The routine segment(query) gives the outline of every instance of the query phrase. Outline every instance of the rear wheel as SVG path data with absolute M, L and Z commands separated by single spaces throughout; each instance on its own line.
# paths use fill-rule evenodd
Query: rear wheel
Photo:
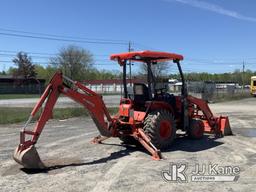
M 188 136 L 192 139 L 201 139 L 203 137 L 204 133 L 204 122 L 203 124 L 202 120 L 198 119 L 191 119 L 190 122 L 190 126 L 188 132 Z
M 174 117 L 169 111 L 165 110 L 161 110 L 157 111 L 153 111 L 149 113 L 144 122 L 144 128 L 143 128 L 145 132 L 150 138 L 152 143 L 159 149 L 165 149 L 170 147 L 172 143 L 176 136 L 176 125 Z

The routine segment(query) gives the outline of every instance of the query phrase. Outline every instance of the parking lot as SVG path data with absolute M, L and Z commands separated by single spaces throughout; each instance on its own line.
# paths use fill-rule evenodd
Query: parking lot
M 97 129 L 90 118 L 74 118 L 62 120 L 52 120 L 48 122 L 37 144 L 37 148 L 40 155 L 47 168 L 39 172 L 35 172 L 22 169 L 20 165 L 16 164 L 12 158 L 13 152 L 19 141 L 19 130 L 23 124 L 16 124 L 0 126 L 0 191 L 81 191 L 189 191 L 255 191 L 256 183 L 256 123 L 255 97 L 243 100 L 212 104 L 210 106 L 214 113 L 218 114 L 228 115 L 234 136 L 229 136 L 222 138 L 216 139 L 206 134 L 202 140 L 191 140 L 185 137 L 178 137 L 171 148 L 167 151 L 163 151 L 164 160 L 158 161 L 152 160 L 149 154 L 143 148 L 121 145 L 119 138 L 112 138 L 107 140 L 102 144 L 91 144 L 90 140 L 98 134 Z M 240 169 L 238 180 L 233 182 L 192 182 L 190 176 L 195 164 L 217 164 L 221 166 L 238 166 Z M 187 182 L 181 183 L 167 182 L 162 177 L 162 171 L 169 169 L 169 163 L 179 164 L 180 162 L 186 163 L 188 167 L 187 172 Z

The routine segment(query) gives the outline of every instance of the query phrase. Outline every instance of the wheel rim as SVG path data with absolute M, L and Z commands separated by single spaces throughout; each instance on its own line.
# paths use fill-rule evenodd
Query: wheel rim
M 171 134 L 172 130 L 172 126 L 170 122 L 167 120 L 162 120 L 160 124 L 160 136 L 163 138 L 168 138 Z

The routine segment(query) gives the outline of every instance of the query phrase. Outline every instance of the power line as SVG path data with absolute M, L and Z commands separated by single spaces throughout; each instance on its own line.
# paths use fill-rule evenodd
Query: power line
M 160 51 L 159 50 L 159 49 L 154 48 L 150 46 L 142 44 L 137 42 L 133 42 L 133 46 L 136 47 L 144 49 L 149 50 L 147 49 L 152 50 Z M 136 46 L 136 45 L 137 45 L 138 46 Z
M 74 39 L 78 40 L 82 40 L 97 41 L 112 42 L 123 43 L 127 44 L 128 41 L 126 40 L 109 39 L 103 38 L 90 38 L 82 37 L 68 36 L 52 34 L 41 33 L 35 32 L 30 32 L 21 30 L 17 30 L 9 29 L 0 28 L 1 31 L 6 31 L 11 32 L 16 34 L 17 33 L 19 34 L 20 33 L 32 35 L 43 36 L 58 38 L 70 39 L 74 40 Z
M 243 62 L 243 59 L 233 58 L 229 59 L 229 61 L 227 62 L 226 61 L 222 59 L 218 59 L 212 60 L 204 58 L 194 58 L 187 57 L 185 58 L 185 62 L 188 61 L 197 62 L 205 64 L 214 63 L 212 64 L 220 63 L 239 63 L 239 66 L 242 60 Z M 135 47 L 145 48 L 147 49 L 159 51 L 160 50 L 147 45 L 135 42 L 133 43 Z M 250 58 L 246 58 L 246 60 L 256 60 L 256 57 L 248 57 Z M 217 61 L 220 60 L 222 61 Z
M 195 71 L 198 69 L 197 68 L 193 66 L 212 65 L 214 65 L 219 67 L 219 65 L 227 66 L 228 64 L 230 67 L 235 66 L 241 66 L 241 61 L 218 61 L 218 64 L 216 61 L 212 61 L 198 58 L 199 59 L 190 58 L 187 63 L 186 60 L 183 64 L 183 66 L 184 70 L 189 71 Z M 40 59 L 40 58 L 44 59 L 49 59 L 51 55 L 52 56 L 56 56 L 58 54 L 51 53 L 31 52 L 25 52 L 24 50 L 25 53 L 32 54 L 31 59 L 36 58 Z M 108 59 L 95 59 L 96 63 L 92 64 L 95 66 L 97 66 L 118 65 L 115 63 L 109 63 L 112 62 Z M 15 56 L 17 55 L 13 53 L 17 53 L 17 51 L 7 50 L 0 50 L 0 55 L 8 57 Z M 51 65 L 51 63 L 50 62 L 40 61 L 34 61 L 32 62 L 41 65 Z M 251 66 L 256 65 L 256 62 L 250 61 L 252 62 L 246 62 L 247 66 Z M 11 61 L 6 61 L 2 60 L 4 61 L 0 61 L 1 62 L 10 63 L 14 63 Z M 110 55 L 106 55 L 102 54 L 103 55 L 93 55 L 96 56 L 108 56 Z M 48 55 L 49 55 L 49 57 L 45 56 Z M 14 54 L 9 54 L 12 53 Z M 252 59 L 254 58 L 249 58 Z
M 190 65 L 199 65 L 203 64 L 208 65 L 241 65 L 241 61 L 215 61 L 203 62 L 191 60 L 186 60 L 188 61 L 185 61 L 183 65 L 189 64 Z M 254 63 L 248 63 L 251 64 L 256 64 L 256 62 L 252 62 Z
M 102 44 L 119 45 L 127 45 L 127 43 L 116 42 L 112 42 L 96 41 L 79 40 L 71 39 L 58 38 L 52 37 L 47 37 L 31 35 L 27 35 L 12 33 L 8 33 L 0 32 L 0 35 L 9 36 L 17 37 L 30 38 L 36 39 L 49 40 L 57 41 L 70 42 L 83 43 L 98 44 Z
M 37 62 L 39 63 L 40 62 L 44 63 L 44 61 L 33 61 L 35 59 L 33 58 L 42 59 L 46 59 L 50 60 L 50 58 L 41 56 L 35 56 L 31 57 L 32 61 L 34 62 L 32 63 Z M 113 62 L 113 61 L 106 59 L 94 59 L 94 61 L 99 62 Z M 2 55 L 0 52 L 0 57 Z M 7 62 L 11 62 L 13 61 L 9 61 Z M 50 64 L 50 61 L 49 62 Z
M 42 65 L 54 65 L 55 63 L 48 62 L 34 61 L 32 62 L 37 65 L 37 64 Z M 90 65 L 116 65 L 119 66 L 115 63 L 104 63 L 100 62 L 102 63 L 98 62 L 100 63 L 93 63 Z M 14 64 L 14 62 L 13 61 L 5 60 L 0 60 L 0 63 L 10 63 Z
M 14 54 L 4 54 L 0 53 L 0 56 L 9 57 L 15 57 L 18 55 Z M 30 56 L 33 58 L 42 58 L 49 59 L 49 55 L 48 57 L 46 56 Z
M 183 69 L 197 70 L 196 66 L 202 66 L 201 64 L 197 63 L 187 63 L 183 64 Z M 108 59 L 94 59 L 95 63 L 95 65 L 105 65 L 112 64 L 113 61 L 111 61 Z M 51 61 L 44 62 L 46 61 L 44 60 L 40 61 L 36 60 L 35 62 L 33 59 L 33 63 L 43 64 L 47 65 L 51 65 Z M 233 64 L 228 63 L 224 63 L 220 65 L 226 66 L 228 65 L 229 67 L 236 66 L 241 66 L 241 63 L 231 63 Z M 33 56 L 30 58 L 46 59 L 50 59 L 49 57 L 37 56 Z M 1 54 L 0 52 L 0 58 L 1 56 L 1 55 L 9 57 L 11 56 L 15 56 L 17 55 L 7 54 Z M 0 62 L 14 63 L 11 60 L 0 60 Z M 256 63 L 248 63 L 247 61 L 247 66 L 252 66 L 256 65 Z M 209 66 L 210 65 L 216 65 L 216 63 L 203 63 Z M 101 64 L 98 64 L 99 63 Z
M 49 53 L 35 52 L 26 51 L 22 51 L 23 52 L 28 54 L 43 55 L 58 55 L 55 53 Z M 5 53 L 15 53 L 15 56 L 19 51 L 20 53 L 20 51 L 6 50 L 0 50 L 0 52 Z
M 36 52 L 24 51 L 20 51 L 26 53 L 26 54 L 35 55 L 40 55 L 44 56 L 48 55 L 49 56 L 56 56 L 59 54 L 57 53 L 48 53 Z M 6 55 L 7 57 L 8 53 L 10 56 L 16 56 L 18 52 L 21 52 L 19 51 L 4 50 L 0 50 L 0 54 L 2 55 Z M 103 54 L 92 54 L 93 56 L 100 57 L 108 57 L 111 55 Z M 9 54 L 11 53 L 13 53 L 13 54 Z M 33 57 L 35 57 L 34 55 Z
M 48 65 L 48 64 L 51 65 L 47 62 L 39 62 L 41 61 L 37 62 L 33 61 L 33 63 L 37 64 Z M 14 64 L 14 62 L 12 61 L 4 60 L 0 60 L 0 63 L 10 63 Z
M 32 55 L 33 56 L 28 56 L 31 57 L 33 60 L 33 58 L 44 59 L 49 59 L 52 57 L 48 56 Z M 1 50 L 0 52 L 0 58 L 1 56 L 4 57 L 15 57 L 18 55 L 14 54 L 11 54 L 1 53 Z M 93 60 L 102 61 L 111 61 L 108 59 L 95 59 Z
M 207 64 L 211 65 L 216 64 L 234 64 L 241 65 L 239 64 L 243 61 L 242 59 L 240 60 L 219 61 L 202 58 L 189 58 L 183 61 L 183 65 L 190 64 L 194 64 L 192 65 L 199 64 Z M 22 51 L 22 52 L 33 55 L 37 55 L 44 56 L 48 55 L 51 56 L 55 56 L 59 54 L 57 53 L 52 53 L 38 52 Z M 3 55 L 5 55 L 4 53 L 10 53 L 14 53 L 13 56 L 16 56 L 17 53 L 21 51 L 7 50 L 0 50 L 0 54 Z M 91 54 L 94 56 L 104 57 L 108 57 L 111 55 L 109 54 Z M 255 62 L 251 61 L 247 63 L 252 64 L 256 63 L 256 58 L 247 58 L 244 60 L 255 60 Z M 36 56 L 32 56 L 34 57 Z M 11 57 L 11 54 L 10 55 Z M 252 62 L 254 63 L 251 63 Z M 7 56 L 7 54 L 6 55 Z

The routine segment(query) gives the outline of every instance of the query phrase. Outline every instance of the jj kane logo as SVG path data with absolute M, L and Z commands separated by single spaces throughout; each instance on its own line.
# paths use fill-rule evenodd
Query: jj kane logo
M 169 168 L 169 170 L 163 170 L 162 173 L 162 177 L 165 181 L 170 182 L 188 182 L 188 178 L 190 178 L 190 181 L 195 182 L 215 182 L 222 181 L 226 182 L 237 181 L 239 177 L 240 169 L 238 166 L 221 166 L 217 164 L 205 164 L 199 165 L 201 164 L 195 164 L 192 168 L 192 172 L 191 170 L 188 174 L 188 165 L 187 163 L 183 163 L 179 164 L 170 163 Z
M 187 182 L 187 176 L 185 172 L 186 172 L 188 165 L 186 164 L 176 164 L 170 163 L 169 168 L 169 170 L 166 170 L 162 171 L 162 176 L 165 181 L 172 182 Z

